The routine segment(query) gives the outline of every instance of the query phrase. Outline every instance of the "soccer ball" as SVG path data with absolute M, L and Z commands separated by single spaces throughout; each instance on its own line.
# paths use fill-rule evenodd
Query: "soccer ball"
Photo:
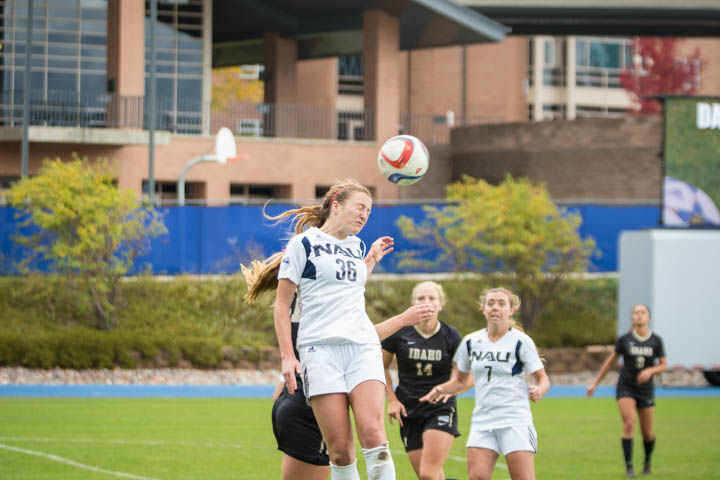
M 378 165 L 381 172 L 390 182 L 399 185 L 410 185 L 415 183 L 421 179 L 425 174 L 428 168 L 429 162 L 429 154 L 427 149 L 423 143 L 416 137 L 408 135 L 401 135 L 390 138 L 383 144 L 378 155 Z

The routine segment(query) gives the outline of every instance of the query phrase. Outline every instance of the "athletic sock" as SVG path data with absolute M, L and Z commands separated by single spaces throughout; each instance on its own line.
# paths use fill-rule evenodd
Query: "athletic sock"
M 654 449 L 655 442 L 655 438 L 651 439 L 653 440 L 648 441 L 644 441 L 645 457 L 645 462 L 646 464 L 650 464 L 651 460 L 651 456 Z
M 388 443 L 374 448 L 367 449 L 363 448 L 362 451 L 366 461 L 368 479 L 377 480 L 395 480 L 396 477 L 393 460 L 388 447 Z
M 633 464 L 633 438 L 622 438 L 622 447 L 626 465 L 626 468 L 632 468 Z
M 345 466 L 338 466 L 330 463 L 331 471 L 331 480 L 360 480 L 359 474 L 357 468 L 357 459 L 352 464 Z

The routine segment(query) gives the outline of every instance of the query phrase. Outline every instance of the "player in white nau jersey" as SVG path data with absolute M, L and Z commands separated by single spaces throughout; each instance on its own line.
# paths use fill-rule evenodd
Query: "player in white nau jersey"
M 370 214 L 372 201 L 369 191 L 354 180 L 333 185 L 324 197 L 322 204 L 291 210 L 273 218 L 280 220 L 290 218 L 294 219 L 296 235 L 289 241 L 284 254 L 272 257 L 257 274 L 248 293 L 251 297 L 277 284 L 275 308 L 275 326 L 282 359 L 282 370 L 288 392 L 292 395 L 296 387 L 296 372 L 302 375 L 304 389 L 327 446 L 333 480 L 359 480 L 349 408 L 353 411 L 358 436 L 366 462 L 368 477 L 377 480 L 395 480 L 395 472 L 384 428 L 384 371 L 378 334 L 365 311 L 364 288 L 367 277 L 378 261 L 393 249 L 393 238 L 383 237 L 373 242 L 366 256 L 363 242 L 356 236 L 364 226 Z M 290 318 L 291 302 L 297 289 L 301 312 L 297 343 L 300 361 L 296 357 L 293 349 Z M 433 312 L 428 307 L 423 314 L 429 317 Z
M 467 446 L 468 473 L 471 480 L 483 480 L 490 479 L 499 454 L 504 454 L 512 480 L 534 480 L 534 455 L 537 451 L 537 436 L 533 423 L 528 400 L 537 401 L 549 390 L 550 383 L 532 339 L 518 328 L 511 316 L 519 306 L 520 302 L 517 296 L 502 287 L 484 291 L 480 298 L 481 308 L 487 320 L 488 327 L 464 336 L 454 358 L 457 368 L 450 380 L 433 388 L 421 401 L 435 402 L 444 395 L 461 391 L 471 372 L 474 377 L 475 387 L 475 404 Z M 527 386 L 525 375 L 532 375 L 537 385 Z

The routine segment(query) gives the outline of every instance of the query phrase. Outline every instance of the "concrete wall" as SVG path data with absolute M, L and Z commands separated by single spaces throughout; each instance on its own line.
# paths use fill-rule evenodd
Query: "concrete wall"
M 484 179 L 492 183 L 499 183 L 507 173 L 515 177 L 525 177 L 537 183 L 545 184 L 554 200 L 617 201 L 659 203 L 661 195 L 662 120 L 660 116 L 637 116 L 620 119 L 582 119 L 567 121 L 470 126 L 453 129 L 451 140 L 451 154 L 454 180 L 465 174 Z

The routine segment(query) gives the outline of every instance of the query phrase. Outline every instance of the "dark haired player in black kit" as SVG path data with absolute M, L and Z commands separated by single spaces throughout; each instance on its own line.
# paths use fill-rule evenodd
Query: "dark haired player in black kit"
M 290 394 L 284 382 L 280 382 L 273 397 L 272 422 L 273 430 L 279 450 L 283 452 L 282 480 L 327 480 L 330 474 L 329 456 L 318 425 L 311 408 L 308 404 L 304 392 L 301 376 L 296 374 L 297 387 L 294 393 Z M 432 307 L 411 307 L 403 313 L 374 326 L 381 340 L 401 328 L 418 323 L 432 314 Z M 295 310 L 292 316 L 291 335 L 293 347 L 296 351 L 299 316 Z
M 633 466 L 633 442 L 635 411 L 637 409 L 644 442 L 645 454 L 643 474 L 651 474 L 651 456 L 655 442 L 653 427 L 654 409 L 654 394 L 653 375 L 667 370 L 667 363 L 662 339 L 649 330 L 650 313 L 647 305 L 639 304 L 632 308 L 632 329 L 618 339 L 614 350 L 605 361 L 595 381 L 587 390 L 587 395 L 591 397 L 600 382 L 621 355 L 623 356 L 623 364 L 617 385 L 616 398 L 623 422 L 622 446 L 626 465 L 627 477 L 632 478 L 636 476 Z
M 457 329 L 438 321 L 437 315 L 445 301 L 442 287 L 434 282 L 424 282 L 415 286 L 412 295 L 412 303 L 416 305 L 424 303 L 434 305 L 436 314 L 420 324 L 402 329 L 382 342 L 383 356 L 386 372 L 386 391 L 388 398 L 388 413 L 391 424 L 394 417 L 400 425 L 400 433 L 411 463 L 419 479 L 444 480 L 443 467 L 455 437 L 460 435 L 457 426 L 457 405 L 455 396 L 449 397 L 445 403 L 432 404 L 427 402 L 418 402 L 420 398 L 436 385 L 448 381 L 452 372 L 454 354 L 463 337 Z M 394 392 L 389 370 L 393 357 L 397 357 L 399 384 Z

